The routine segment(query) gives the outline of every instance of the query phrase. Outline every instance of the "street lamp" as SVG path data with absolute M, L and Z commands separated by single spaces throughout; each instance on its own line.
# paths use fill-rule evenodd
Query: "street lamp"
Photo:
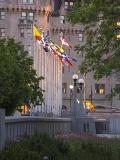
M 70 91 L 70 109 L 71 107 L 71 102 L 73 94 L 73 85 L 69 85 Z
M 80 89 L 83 90 L 84 80 L 83 79 L 79 79 L 78 82 L 80 86 Z
M 73 78 L 74 82 L 74 87 L 76 87 L 76 84 L 78 83 L 76 83 L 78 79 L 78 75 L 76 74 L 74 74 L 72 78 Z
M 82 111 L 83 107 L 83 95 L 85 91 L 85 81 L 83 79 L 79 79 L 78 81 L 80 89 L 80 108 Z M 85 102 L 85 99 L 84 100 Z
M 74 82 L 74 86 L 73 99 L 73 103 L 71 109 L 73 116 L 76 117 L 77 107 L 77 99 L 76 101 L 77 97 L 77 85 L 78 75 L 76 74 L 74 74 L 72 78 L 73 78 Z

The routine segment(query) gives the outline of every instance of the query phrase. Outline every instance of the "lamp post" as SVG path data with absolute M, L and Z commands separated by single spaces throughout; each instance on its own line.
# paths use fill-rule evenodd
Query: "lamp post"
M 80 89 L 80 113 L 82 113 L 84 108 L 83 104 L 83 100 L 85 104 L 85 99 L 83 98 L 84 96 L 83 97 L 85 90 L 85 83 L 83 79 L 79 79 L 78 81 Z
M 76 74 L 74 74 L 72 78 L 73 78 L 74 82 L 74 89 L 73 100 L 73 104 L 71 108 L 72 113 L 74 117 L 75 118 L 76 118 L 77 106 L 77 99 L 76 101 L 77 97 L 77 85 L 78 75 Z
M 70 109 L 71 107 L 71 102 L 73 94 L 73 85 L 69 85 L 70 91 Z

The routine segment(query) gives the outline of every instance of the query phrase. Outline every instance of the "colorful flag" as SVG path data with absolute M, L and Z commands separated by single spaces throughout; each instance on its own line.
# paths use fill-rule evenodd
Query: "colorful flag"
M 48 42 L 49 46 L 54 53 L 58 55 L 60 55 L 64 53 L 64 49 L 59 46 L 53 42 L 50 38 L 48 38 Z
M 69 47 L 72 48 L 72 46 L 62 37 L 64 36 L 60 37 L 61 43 L 61 44 Z
M 50 51 L 50 52 L 59 57 L 59 59 L 63 66 L 64 64 L 68 65 L 73 66 L 72 61 L 76 62 L 77 60 L 75 58 L 71 58 L 65 54 L 64 49 L 60 46 L 54 43 L 51 39 L 51 38 L 45 35 L 43 31 L 42 33 L 40 32 L 39 31 L 36 25 L 34 25 L 33 28 L 33 33 L 36 39 L 39 44 L 42 44 L 43 48 L 45 51 L 46 52 Z M 71 46 L 62 38 L 62 43 L 64 45 L 68 45 L 70 48 Z M 62 37 L 62 35 L 60 36 Z
M 42 37 L 41 33 L 40 33 L 35 25 L 33 27 L 33 33 L 36 39 L 36 40 L 41 41 L 42 41 Z
M 64 53 L 64 49 L 58 45 L 56 43 L 55 46 L 57 49 L 57 51 L 63 54 Z
M 43 48 L 45 51 L 46 52 L 50 51 L 49 50 L 48 40 L 46 36 L 45 37 L 44 32 L 42 36 L 43 44 Z
M 69 64 L 67 65 L 73 66 L 73 65 L 69 57 L 65 54 L 65 53 L 61 55 L 62 60 L 64 63 L 65 64 Z
M 94 112 L 95 108 L 94 104 L 90 101 L 85 101 L 84 104 L 85 108 L 90 112 Z

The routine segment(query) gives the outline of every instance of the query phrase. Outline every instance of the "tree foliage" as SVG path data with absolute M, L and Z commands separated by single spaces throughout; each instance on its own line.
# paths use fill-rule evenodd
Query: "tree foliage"
M 38 77 L 35 70 L 33 68 L 33 58 L 28 56 L 28 52 L 24 50 L 24 47 L 20 44 L 22 43 L 18 43 L 13 39 L 1 39 L 0 42 L 0 108 L 5 108 L 6 110 L 6 114 L 8 115 L 14 112 L 15 109 L 20 106 L 29 103 L 29 101 L 36 103 L 38 99 L 40 104 L 41 103 L 43 102 L 43 97 L 42 90 L 39 86 L 39 82 L 44 78 L 42 77 Z
M 118 75 L 120 71 L 120 38 L 119 40 L 116 38 L 118 33 L 120 33 L 120 27 L 117 27 L 117 22 L 120 21 L 119 17 L 120 15 L 120 1 L 118 0 L 82 0 L 77 3 L 76 4 L 71 12 L 67 15 L 68 21 L 74 24 L 78 23 L 83 25 L 84 26 L 85 38 L 85 44 L 79 44 L 75 49 L 78 53 L 82 53 L 84 55 L 84 59 L 80 65 L 80 69 L 81 73 L 87 73 L 92 71 L 95 79 L 99 80 L 100 79 L 104 77 L 109 76 L 112 74 Z

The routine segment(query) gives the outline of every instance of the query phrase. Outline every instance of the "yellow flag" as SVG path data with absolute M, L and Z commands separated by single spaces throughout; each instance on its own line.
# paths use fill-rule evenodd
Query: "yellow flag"
M 41 41 L 42 39 L 42 37 L 36 26 L 34 24 L 33 29 L 33 33 L 37 40 Z
M 93 103 L 90 101 L 85 101 L 84 103 L 84 107 L 90 111 L 90 112 L 94 112 L 95 108 Z
M 54 46 L 56 47 L 58 52 L 63 53 L 64 53 L 64 49 L 61 47 L 57 45 Z

